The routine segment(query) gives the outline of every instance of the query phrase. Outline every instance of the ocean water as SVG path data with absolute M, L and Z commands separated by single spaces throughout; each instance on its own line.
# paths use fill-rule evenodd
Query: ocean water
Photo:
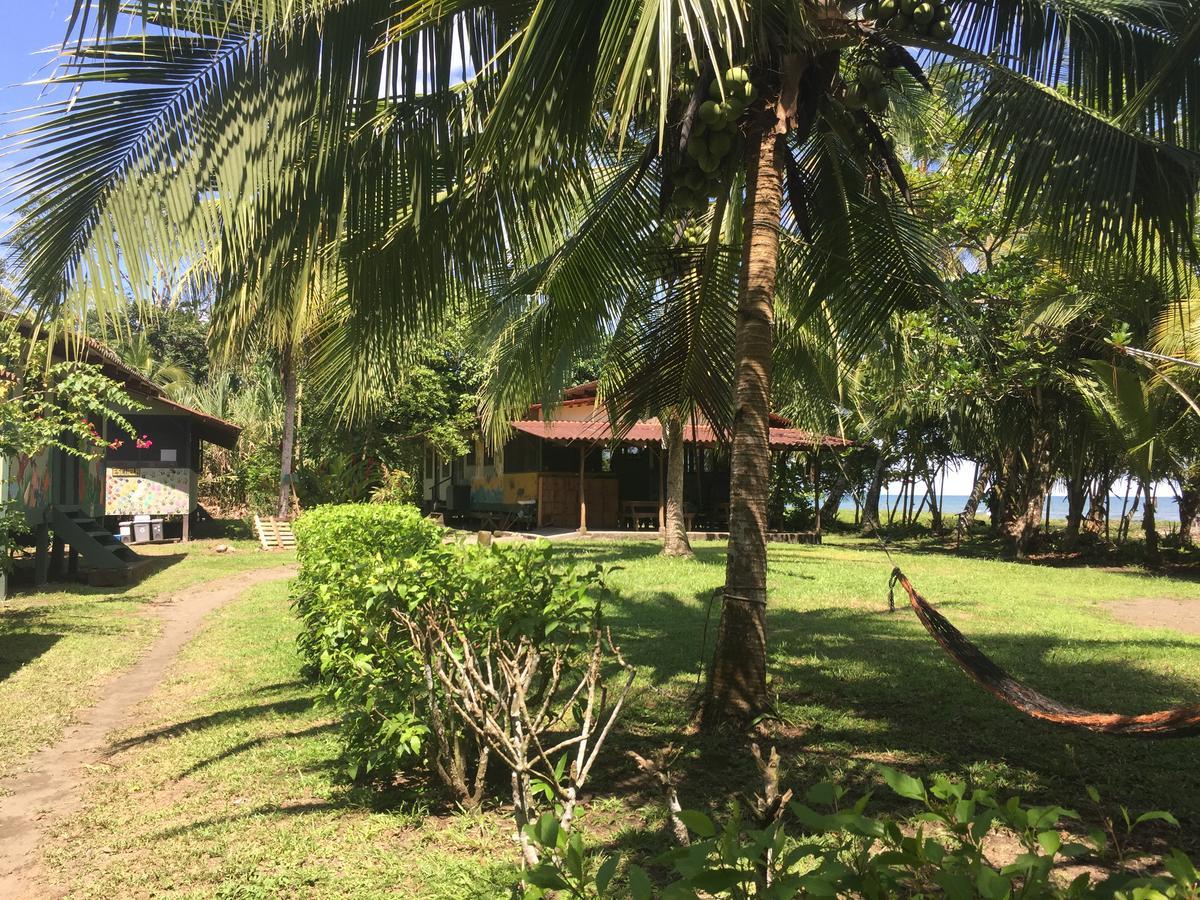
M 1180 522 L 1177 502 L 1173 496 L 1160 494 L 1156 501 L 1156 521 L 1161 524 Z M 955 515 L 965 507 L 968 497 L 964 495 L 946 495 L 943 499 L 943 513 L 948 516 Z M 1068 510 L 1068 505 L 1066 495 L 1051 497 L 1050 514 L 1051 520 L 1065 520 Z M 1112 495 L 1110 510 L 1111 520 L 1116 523 L 1122 509 L 1123 495 Z M 897 494 L 881 495 L 880 504 L 881 517 L 887 518 L 883 503 L 887 502 L 888 508 L 896 502 Z M 851 498 L 845 498 L 840 509 L 853 513 L 854 503 Z M 982 518 L 988 515 L 988 508 L 981 502 L 978 515 Z M 1136 516 L 1136 522 L 1140 523 L 1143 509 L 1140 503 Z M 1128 504 L 1132 506 L 1133 498 L 1131 493 Z M 922 499 L 918 497 L 916 502 L 919 506 Z

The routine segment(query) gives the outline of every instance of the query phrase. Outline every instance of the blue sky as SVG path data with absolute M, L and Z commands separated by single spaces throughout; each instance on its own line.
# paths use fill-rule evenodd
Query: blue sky
M 71 0 L 0 0 L 0 75 L 0 107 L 6 112 L 28 105 L 37 99 L 38 89 L 20 85 L 39 76 L 39 69 L 47 65 L 52 57 L 37 52 L 60 44 L 65 34 L 66 21 L 71 11 Z
M 62 43 L 73 0 L 0 0 L 0 109 L 4 114 L 4 134 L 13 128 L 12 113 L 37 102 L 41 88 L 29 86 L 25 83 L 47 75 L 53 56 L 37 52 Z M 10 201 L 4 197 L 0 202 L 0 232 L 7 226 Z M 7 168 L 17 157 L 6 155 L 0 165 Z

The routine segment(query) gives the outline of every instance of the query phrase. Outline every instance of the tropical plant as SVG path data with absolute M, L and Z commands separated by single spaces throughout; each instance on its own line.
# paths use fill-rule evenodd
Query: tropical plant
M 367 0 L 158 0 L 127 6 L 145 32 L 115 35 L 120 0 L 75 0 L 75 40 L 57 80 L 68 87 L 101 81 L 105 87 L 50 103 L 24 133 L 35 154 L 13 184 L 29 196 L 14 236 L 28 293 L 56 302 L 113 283 L 121 266 L 137 282 L 147 259 L 213 255 L 220 296 L 230 309 L 288 310 L 313 267 L 326 267 L 338 285 L 362 360 L 377 360 L 396 351 L 395 337 L 438 321 L 447 305 L 475 294 L 514 262 L 548 257 L 547 246 L 587 244 L 593 223 L 621 209 L 623 232 L 604 231 L 579 271 L 605 278 L 644 248 L 646 231 L 668 221 L 710 221 L 709 269 L 726 217 L 737 221 L 729 236 L 741 249 L 730 394 L 712 395 L 708 414 L 731 430 L 732 506 L 725 598 L 705 708 L 710 721 L 767 711 L 765 516 L 769 484 L 768 422 L 775 299 L 806 309 L 837 304 L 843 333 L 861 339 L 900 306 L 926 304 L 938 288 L 934 253 L 886 131 L 889 118 L 923 114 L 924 63 L 956 62 L 956 91 L 967 125 L 955 150 L 977 158 L 982 195 L 1003 194 L 1005 216 L 1020 221 L 1036 212 L 1057 256 L 1154 250 L 1176 256 L 1190 248 L 1196 180 L 1195 6 L 1186 0 L 1041 5 L 1018 0 L 850 7 L 793 0 L 622 0 L 509 3 Z

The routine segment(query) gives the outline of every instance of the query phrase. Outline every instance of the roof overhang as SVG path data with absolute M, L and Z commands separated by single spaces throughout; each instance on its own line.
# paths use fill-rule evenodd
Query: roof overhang
M 563 443 L 614 443 L 620 445 L 663 445 L 663 429 L 658 419 L 640 421 L 618 437 L 609 422 L 595 419 L 580 421 L 560 420 L 552 421 L 523 419 L 510 422 L 515 430 L 544 440 Z M 853 442 L 834 436 L 816 435 L 803 430 L 786 427 L 770 427 L 770 448 L 782 450 L 844 449 L 853 446 Z M 687 424 L 683 430 L 684 443 L 707 447 L 715 447 L 722 444 L 712 426 Z

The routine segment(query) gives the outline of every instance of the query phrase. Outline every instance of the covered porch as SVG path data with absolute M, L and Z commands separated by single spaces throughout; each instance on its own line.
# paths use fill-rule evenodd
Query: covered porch
M 667 460 L 661 423 L 656 419 L 642 420 L 618 437 L 607 421 L 591 417 L 584 420 L 522 420 L 511 422 L 514 434 L 494 457 L 479 445 L 464 458 L 447 462 L 426 456 L 426 497 L 432 507 L 460 526 L 493 530 L 529 530 L 658 535 L 665 523 Z M 686 529 L 698 539 L 727 537 L 729 515 L 730 478 L 728 450 L 709 425 L 694 422 L 684 427 L 684 504 Z M 796 456 L 815 477 L 823 457 L 852 445 L 841 438 L 809 434 L 773 416 L 770 438 L 774 461 Z M 788 532 L 780 522 L 769 523 L 781 541 Z M 819 508 L 821 497 L 814 488 L 813 502 Z

